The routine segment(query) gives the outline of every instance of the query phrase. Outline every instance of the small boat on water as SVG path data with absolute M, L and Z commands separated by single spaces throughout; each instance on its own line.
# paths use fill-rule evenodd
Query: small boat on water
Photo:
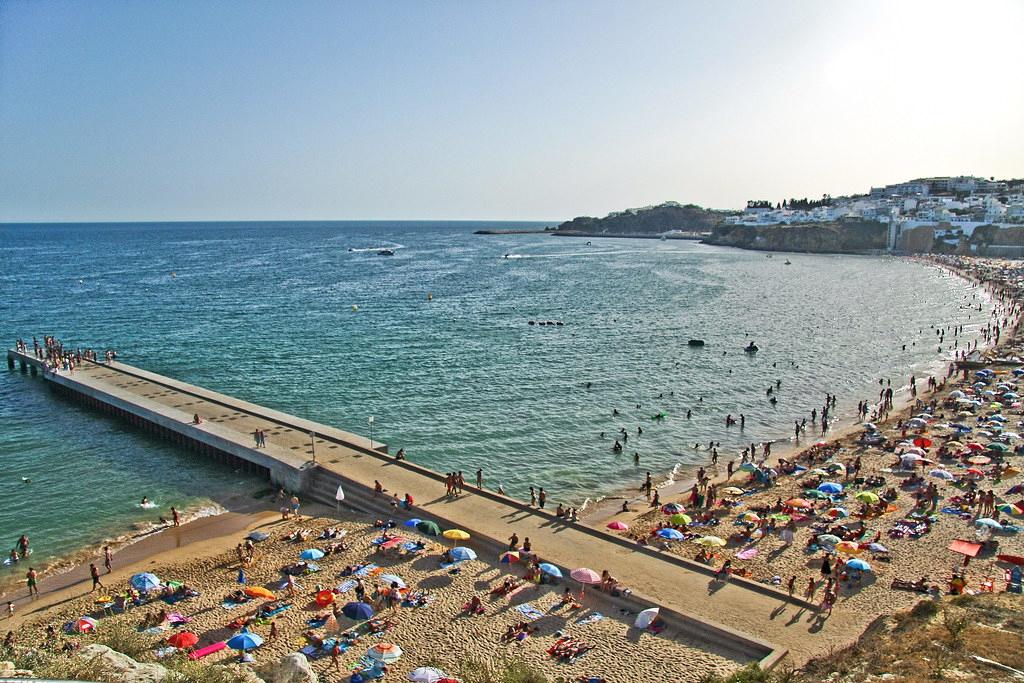
M 396 255 L 394 251 L 390 249 L 382 249 L 375 252 L 380 256 L 391 256 Z
M 791 265 L 792 263 L 788 258 L 784 263 L 784 265 Z
M 701 339 L 690 339 L 688 342 L 688 346 L 693 347 L 702 347 L 705 345 L 705 341 Z
M 757 353 L 759 349 L 757 345 L 752 342 L 750 342 L 747 347 L 744 348 L 744 352 L 751 354 Z

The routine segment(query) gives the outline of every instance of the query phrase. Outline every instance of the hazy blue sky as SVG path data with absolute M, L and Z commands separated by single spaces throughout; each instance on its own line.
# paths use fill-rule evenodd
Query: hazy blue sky
M 748 199 L 861 192 L 876 184 L 938 173 L 1024 177 L 1023 2 L 653 2 L 546 1 L 535 2 L 201 2 L 0 0 L 0 221 L 26 220 L 450 218 L 560 219 L 671 200 L 734 208 Z

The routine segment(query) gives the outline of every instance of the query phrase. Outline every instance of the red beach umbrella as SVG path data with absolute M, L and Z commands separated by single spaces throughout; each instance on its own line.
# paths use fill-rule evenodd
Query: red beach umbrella
M 629 526 L 623 522 L 617 520 L 610 522 L 607 526 L 607 528 L 618 531 L 624 531 L 629 529 Z
M 926 448 L 931 447 L 932 443 L 931 439 L 924 437 L 918 437 L 913 440 L 913 444 L 918 447 L 922 448 Z
M 174 634 L 167 639 L 167 642 L 171 645 L 180 649 L 186 649 L 194 646 L 199 642 L 199 637 L 194 633 L 185 631 Z

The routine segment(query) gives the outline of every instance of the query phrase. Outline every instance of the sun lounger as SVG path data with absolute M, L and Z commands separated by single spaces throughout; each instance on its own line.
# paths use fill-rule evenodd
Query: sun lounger
M 543 612 L 537 609 L 528 603 L 524 603 L 514 607 L 514 609 L 522 614 L 523 616 L 532 621 L 536 620 L 544 616 Z
M 223 640 L 193 651 L 188 656 L 190 660 L 197 660 L 225 649 L 227 646 Z

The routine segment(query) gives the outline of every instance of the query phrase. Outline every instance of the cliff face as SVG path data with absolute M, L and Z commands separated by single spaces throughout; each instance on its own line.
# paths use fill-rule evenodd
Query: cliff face
M 713 230 L 711 236 L 703 241 L 708 244 L 769 251 L 787 251 L 817 253 L 860 253 L 886 249 L 888 226 L 877 222 L 845 220 L 833 223 L 811 223 L 784 225 L 754 226 L 721 226 Z
M 726 214 L 706 209 L 693 205 L 681 205 L 674 203 L 668 203 L 641 209 L 633 209 L 609 215 L 603 218 L 578 217 L 560 224 L 553 232 L 562 234 L 613 235 L 657 235 L 674 230 L 690 232 L 706 232 L 721 224 Z

